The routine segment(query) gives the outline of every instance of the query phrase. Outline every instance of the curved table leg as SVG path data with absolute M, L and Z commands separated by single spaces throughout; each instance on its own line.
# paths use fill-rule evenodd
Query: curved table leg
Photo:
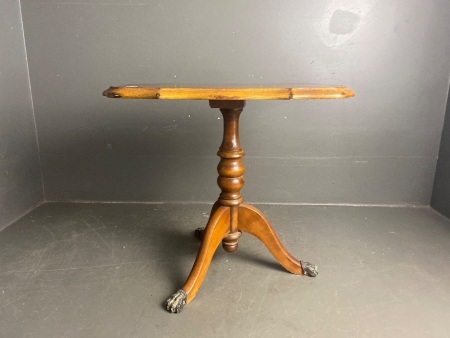
M 203 239 L 194 264 L 190 273 L 183 287 L 179 290 L 166 301 L 166 306 L 167 310 L 173 313 L 179 313 L 187 303 L 188 303 L 194 298 L 204 279 L 213 256 L 218 246 L 224 237 L 229 232 L 230 216 L 230 209 L 227 207 L 219 206 L 215 206 L 203 234 Z
M 314 278 L 318 274 L 316 266 L 308 262 L 303 262 L 298 260 L 289 253 L 284 247 L 266 217 L 256 208 L 250 205 L 244 204 L 240 204 L 238 211 L 238 230 L 249 233 L 261 240 L 277 261 L 288 271 L 298 275 L 303 274 Z

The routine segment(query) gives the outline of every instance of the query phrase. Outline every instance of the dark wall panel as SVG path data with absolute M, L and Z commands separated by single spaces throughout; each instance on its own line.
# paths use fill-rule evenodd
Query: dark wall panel
M 22 215 L 43 199 L 43 194 L 33 114 L 22 25 L 19 0 L 1 0 L 0 5 L 0 151 L 0 229 Z
M 440 148 L 435 177 L 431 206 L 448 217 L 450 217 L 450 97 L 447 98 L 447 106 Z
M 31 78 L 47 195 L 49 200 L 76 200 L 210 201 L 216 197 L 214 155 L 220 143 L 222 121 L 218 112 L 211 110 L 206 102 L 163 102 L 106 99 L 100 93 L 109 85 L 129 83 L 284 83 L 301 82 L 348 85 L 356 91 L 356 97 L 348 100 L 295 102 L 249 102 L 242 118 L 242 140 L 246 152 L 247 178 L 244 195 L 250 201 L 296 203 L 429 204 L 442 124 L 450 66 L 448 60 L 450 52 L 450 3 L 446 1 L 282 1 L 211 1 L 95 0 L 87 1 L 52 0 L 43 2 L 22 0 Z

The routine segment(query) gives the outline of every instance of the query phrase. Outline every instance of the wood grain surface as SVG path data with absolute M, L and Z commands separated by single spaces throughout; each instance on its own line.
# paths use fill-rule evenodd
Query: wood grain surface
M 286 85 L 268 85 L 260 86 L 250 85 L 210 86 L 155 84 L 147 85 L 134 85 L 112 86 L 103 92 L 103 95 L 112 98 L 137 99 L 183 100 L 294 100 L 317 99 L 340 99 L 354 96 L 354 92 L 350 89 L 344 86 L 336 86 L 298 85 L 294 84 Z

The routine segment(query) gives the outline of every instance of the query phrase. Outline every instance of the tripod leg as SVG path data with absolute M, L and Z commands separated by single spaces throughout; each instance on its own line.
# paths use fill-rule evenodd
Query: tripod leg
M 194 264 L 190 273 L 183 287 L 173 295 L 166 301 L 166 306 L 167 310 L 173 313 L 179 313 L 187 303 L 188 303 L 194 298 L 202 283 L 205 277 L 213 256 L 218 246 L 224 237 L 224 236 L 228 234 L 230 227 L 230 208 L 222 206 L 216 208 L 211 216 L 203 234 L 203 239 Z
M 239 221 L 238 226 L 238 230 L 249 233 L 261 240 L 279 263 L 288 271 L 294 274 L 303 274 L 314 278 L 318 274 L 316 266 L 308 262 L 303 262 L 298 260 L 289 253 L 284 247 L 266 217 L 256 208 L 250 205 L 244 204 L 239 205 L 239 213 L 238 217 Z

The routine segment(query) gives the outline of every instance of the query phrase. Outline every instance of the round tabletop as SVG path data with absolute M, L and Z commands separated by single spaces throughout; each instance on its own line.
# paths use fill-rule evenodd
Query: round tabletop
M 134 85 L 112 86 L 103 92 L 103 95 L 112 98 L 137 99 L 183 100 L 293 100 L 316 99 L 340 99 L 354 96 L 354 92 L 350 89 L 344 86 L 329 86 L 307 85 L 294 84 L 284 85 L 222 85 L 218 86 L 210 85 L 159 84 L 149 84 L 147 85 Z

